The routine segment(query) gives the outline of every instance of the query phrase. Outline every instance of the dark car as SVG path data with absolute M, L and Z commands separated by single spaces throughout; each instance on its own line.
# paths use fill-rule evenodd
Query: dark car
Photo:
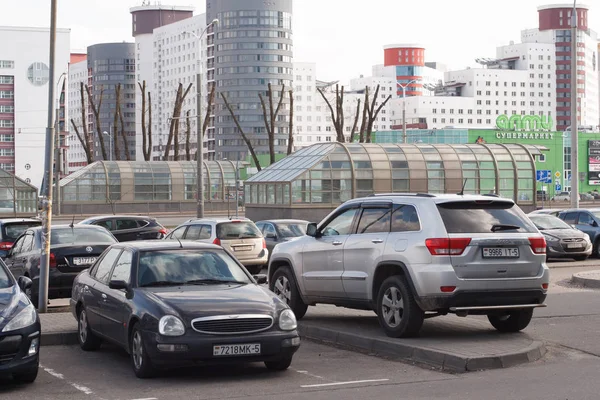
M 275 220 L 265 220 L 256 222 L 256 225 L 261 232 L 266 241 L 267 248 L 269 252 L 269 255 L 272 254 L 274 248 L 277 244 L 288 241 L 295 238 L 303 236 L 306 234 L 306 229 L 309 222 L 302 220 Z
M 16 280 L 4 263 L 0 260 L 0 377 L 11 375 L 16 382 L 30 383 L 36 380 L 39 367 L 39 350 L 41 329 L 40 321 L 35 308 L 24 292 L 32 284 L 31 280 L 25 277 L 20 277 Z
M 102 226 L 111 232 L 119 242 L 124 242 L 140 240 L 144 240 L 163 239 L 168 233 L 167 229 L 158 223 L 156 219 L 146 216 L 98 216 L 87 218 L 77 224 Z
M 4 258 L 13 245 L 16 239 L 23 234 L 26 229 L 37 226 L 41 226 L 42 223 L 40 219 L 27 218 L 21 219 L 12 218 L 10 219 L 4 219 L 0 220 L 0 257 Z
M 592 244 L 588 235 L 580 230 L 574 228 L 555 216 L 539 214 L 530 214 L 529 218 L 545 237 L 547 245 L 547 258 L 572 258 L 578 261 L 582 261 L 588 258 L 592 252 Z
M 570 209 L 561 211 L 558 216 L 562 220 L 568 224 L 585 233 L 589 236 L 593 246 L 592 254 L 600 258 L 600 209 Z
M 79 225 L 67 226 L 52 226 L 50 246 L 50 262 L 48 299 L 70 297 L 73 280 L 79 272 L 90 267 L 108 246 L 118 242 L 106 229 L 96 226 Z M 41 236 L 42 232 L 40 227 L 36 227 L 27 230 L 15 243 L 5 259 L 5 263 L 15 276 L 23 275 L 33 280 L 33 285 L 27 291 L 34 305 L 38 306 L 40 260 L 42 245 Z
M 271 370 L 286 370 L 300 344 L 295 316 L 288 306 L 267 289 L 257 284 L 267 280 L 264 275 L 253 278 L 230 253 L 215 245 L 192 242 L 180 242 L 163 241 L 119 244 L 108 249 L 92 268 L 79 274 L 75 280 L 70 304 L 73 315 L 78 319 L 78 338 L 83 350 L 96 350 L 104 339 L 124 348 L 130 355 L 133 369 L 138 378 L 152 377 L 157 369 L 217 363 L 263 362 Z

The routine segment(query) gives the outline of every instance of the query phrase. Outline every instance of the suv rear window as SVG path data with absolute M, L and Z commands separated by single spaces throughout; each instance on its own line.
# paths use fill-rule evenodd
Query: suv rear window
M 260 232 L 256 226 L 251 222 L 247 222 L 244 221 L 240 222 L 229 222 L 221 223 L 217 225 L 217 238 L 223 240 L 231 239 L 252 238 L 261 238 L 262 236 Z
M 531 233 L 537 231 L 534 225 L 528 221 L 524 214 L 517 206 L 512 203 L 504 201 L 486 201 L 482 202 L 470 201 L 464 202 L 451 202 L 438 204 L 437 206 L 445 226 L 448 233 L 481 233 L 506 232 Z M 509 228 L 508 226 L 514 226 L 519 229 L 502 229 L 494 228 L 494 226 Z
M 29 228 L 39 226 L 41 225 L 41 222 L 20 222 L 18 223 L 9 223 L 4 225 L 2 229 L 2 236 L 5 241 L 14 241 Z

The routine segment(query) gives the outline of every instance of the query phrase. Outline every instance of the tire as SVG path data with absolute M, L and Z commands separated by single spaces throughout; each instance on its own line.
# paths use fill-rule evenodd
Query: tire
M 596 258 L 600 258 L 600 239 L 597 239 L 594 244 L 593 247 L 592 255 L 596 257 Z
M 13 374 L 13 379 L 14 381 L 19 383 L 28 384 L 33 383 L 36 379 L 38 375 L 39 365 L 39 360 L 37 361 L 35 369 L 31 369 L 30 371 L 21 373 Z
M 488 319 L 494 328 L 500 332 L 507 333 L 511 333 L 518 332 L 526 328 L 529 324 L 533 315 L 533 309 L 524 309 L 513 311 L 505 315 L 488 315 Z
M 150 359 L 143 340 L 143 336 L 141 331 L 139 328 L 139 323 L 135 323 L 132 329 L 130 340 L 130 356 L 132 364 L 132 367 L 136 376 L 141 379 L 152 378 L 157 373 Z
M 292 309 L 297 319 L 299 320 L 306 314 L 308 307 L 302 300 L 294 277 L 289 267 L 283 266 L 277 269 L 269 283 L 269 289 L 273 292 Z
M 91 351 L 98 350 L 102 344 L 102 340 L 92 332 L 87 317 L 87 311 L 83 307 L 79 313 L 78 320 L 78 339 L 81 349 L 85 351 Z
M 579 256 L 573 257 L 575 261 L 584 261 L 588 259 L 588 256 L 586 255 L 584 256 Z
M 290 366 L 292 362 L 292 356 L 288 356 L 276 361 L 266 361 L 265 364 L 266 368 L 272 371 L 283 371 L 287 370 Z
M 260 274 L 261 270 L 262 272 L 263 266 L 261 265 L 256 265 L 252 266 L 249 266 L 245 268 L 250 272 L 251 275 L 255 275 Z
M 386 279 L 381 286 L 378 292 L 377 299 L 377 313 L 379 322 L 388 337 L 396 338 L 416 336 L 421 329 L 424 319 L 424 313 L 417 304 L 408 284 L 405 278 L 401 276 L 393 276 Z

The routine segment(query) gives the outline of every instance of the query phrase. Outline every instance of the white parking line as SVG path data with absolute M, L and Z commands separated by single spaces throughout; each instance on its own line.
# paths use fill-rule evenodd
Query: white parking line
M 347 385 L 354 384 L 369 383 L 382 382 L 389 381 L 389 379 L 374 379 L 370 380 L 365 380 L 353 381 L 341 382 L 325 383 L 321 384 L 303 385 L 300 387 L 305 388 L 310 388 L 325 387 L 332 386 Z
M 305 370 L 294 370 L 295 372 L 308 376 L 319 379 L 324 380 L 329 380 L 325 378 L 317 375 L 312 374 Z
M 87 395 L 89 395 L 93 394 L 93 391 L 87 387 L 80 385 L 76 383 L 67 381 L 68 384 Z M 50 368 L 47 368 L 40 364 L 40 368 L 41 368 L 46 372 L 52 376 L 61 380 L 65 380 L 65 378 L 63 374 L 57 372 Z

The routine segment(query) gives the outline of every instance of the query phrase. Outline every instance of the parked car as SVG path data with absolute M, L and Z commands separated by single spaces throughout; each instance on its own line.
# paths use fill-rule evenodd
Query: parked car
M 592 254 L 600 258 L 600 209 L 596 208 L 597 209 L 570 209 L 564 210 L 557 216 L 561 219 L 575 228 L 587 234 L 593 244 Z
M 4 258 L 16 240 L 26 229 L 37 226 L 41 226 L 41 219 L 25 218 L 20 219 L 12 218 L 10 219 L 4 219 L 0 220 L 0 258 Z
M 231 252 L 248 270 L 251 274 L 259 274 L 268 261 L 268 253 L 266 242 L 261 232 L 251 220 L 243 218 L 230 219 L 222 218 L 213 219 L 207 218 L 205 219 L 192 219 L 174 229 L 165 239 L 168 240 L 195 241 L 215 244 L 221 246 Z
M 588 193 L 580 193 L 580 200 L 585 201 L 592 201 L 594 200 L 594 196 L 592 194 Z
M 91 217 L 79 222 L 79 224 L 90 225 L 97 225 L 108 229 L 119 242 L 123 242 L 139 240 L 163 239 L 168 233 L 167 229 L 158 223 L 156 219 L 146 216 L 116 216 L 99 216 Z
M 549 215 L 557 217 L 563 210 L 561 209 L 538 209 L 540 210 L 535 210 L 529 213 L 528 215 Z
M 298 319 L 304 315 L 309 305 L 325 303 L 352 308 L 375 310 L 385 333 L 391 337 L 405 337 L 417 335 L 425 317 L 455 313 L 462 316 L 484 314 L 498 331 L 515 332 L 524 329 L 531 320 L 534 308 L 544 306 L 549 280 L 549 272 L 546 262 L 546 243 L 543 236 L 512 200 L 479 195 L 398 194 L 394 195 L 379 195 L 351 200 L 338 207 L 319 224 L 308 224 L 307 236 L 275 246 L 268 271 L 270 289 L 290 305 Z
M 267 247 L 269 254 L 272 254 L 274 248 L 277 244 L 291 240 L 298 237 L 304 236 L 306 233 L 306 228 L 309 222 L 304 220 L 279 220 L 276 219 L 272 220 L 256 221 L 256 226 L 261 232 L 266 241 Z
M 0 260 L 0 377 L 11 375 L 16 382 L 31 383 L 36 380 L 39 368 L 39 356 L 40 334 L 41 330 L 40 321 L 35 308 L 24 292 L 32 283 L 30 279 L 22 276 L 17 279 L 13 276 L 4 263 Z
M 80 225 L 57 225 L 52 227 L 50 242 L 49 273 L 49 280 L 48 299 L 70 298 L 73 281 L 77 274 L 91 266 L 107 247 L 117 242 L 113 235 L 105 229 L 98 226 Z M 26 230 L 22 236 L 18 238 L 5 259 L 5 263 L 15 276 L 23 275 L 33 280 L 33 285 L 27 289 L 27 293 L 34 305 L 38 306 L 40 261 L 42 248 L 41 227 L 35 227 Z
M 530 219 L 545 237 L 547 245 L 547 258 L 572 258 L 578 261 L 582 261 L 587 259 L 591 255 L 593 246 L 589 237 L 586 233 L 574 228 L 555 216 L 538 214 L 539 215 L 529 215 Z
M 119 244 L 108 249 L 93 267 L 76 276 L 70 303 L 73 315 L 78 319 L 78 336 L 82 350 L 96 350 L 103 340 L 115 343 L 129 352 L 134 373 L 141 378 L 152 377 L 158 368 L 195 366 L 199 363 L 223 363 L 264 362 L 267 368 L 274 370 L 286 370 L 300 344 L 295 316 L 286 304 L 257 283 L 266 283 L 266 275 L 252 277 L 235 258 L 219 246 L 201 243 L 160 241 Z
M 570 192 L 560 192 L 553 197 L 552 196 L 551 201 L 570 201 L 571 197 Z
M 599 200 L 600 198 L 600 193 L 597 191 L 592 191 L 588 193 L 593 196 L 594 200 Z
M 537 201 L 548 201 L 549 199 L 547 191 L 539 190 L 536 192 Z

